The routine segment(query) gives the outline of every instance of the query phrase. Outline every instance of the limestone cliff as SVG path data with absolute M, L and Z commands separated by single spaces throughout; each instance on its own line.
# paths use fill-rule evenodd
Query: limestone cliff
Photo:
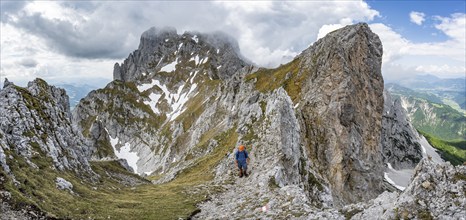
M 393 100 L 388 92 L 384 90 L 384 98 L 385 102 L 384 107 L 384 111 L 382 121 L 382 127 L 381 144 L 383 151 L 384 163 L 390 163 L 393 168 L 398 169 L 411 169 L 415 167 L 423 157 L 421 146 L 419 142 L 419 136 L 414 128 L 409 121 L 406 113 L 401 104 L 401 100 L 397 99 Z
M 297 110 L 300 114 L 304 137 L 303 141 L 313 167 L 326 178 L 331 187 L 334 196 L 342 203 L 353 202 L 371 198 L 379 194 L 382 190 L 382 163 L 381 150 L 379 146 L 383 105 L 383 82 L 381 71 L 382 45 L 377 35 L 371 32 L 367 24 L 358 24 L 340 29 L 329 34 L 315 43 L 299 56 L 303 60 L 300 74 L 305 74 L 304 81 L 302 85 L 301 97 L 298 101 L 299 105 Z
M 25 158 L 29 166 L 38 168 L 38 164 L 35 163 L 36 159 L 46 156 L 51 159 L 55 168 L 59 170 L 91 171 L 86 156 L 88 147 L 84 142 L 82 136 L 72 128 L 69 107 L 68 97 L 63 89 L 50 86 L 44 81 L 39 78 L 28 84 L 27 88 L 18 87 L 12 83 L 6 82 L 4 87 L 0 92 L 0 162 L 4 171 L 9 174 L 11 163 L 15 163 L 14 156 L 15 155 Z

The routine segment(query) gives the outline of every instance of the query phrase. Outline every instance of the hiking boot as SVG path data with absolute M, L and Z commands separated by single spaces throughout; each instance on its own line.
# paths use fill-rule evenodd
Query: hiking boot
M 240 168 L 239 175 L 240 178 L 243 177 L 243 173 L 241 169 Z
M 248 174 L 246 168 L 244 171 L 244 176 L 247 177 L 248 177 Z

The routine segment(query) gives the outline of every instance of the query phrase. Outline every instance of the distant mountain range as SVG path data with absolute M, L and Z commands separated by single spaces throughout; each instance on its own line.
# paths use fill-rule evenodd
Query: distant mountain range
M 413 84 L 410 89 L 394 83 L 389 83 L 385 85 L 386 90 L 395 98 L 400 99 L 401 105 L 405 109 L 410 120 L 413 125 L 420 133 L 426 137 L 430 144 L 441 151 L 442 158 L 449 161 L 454 164 L 462 164 L 466 159 L 466 112 L 464 109 L 464 91 L 460 92 L 461 86 L 457 79 L 442 79 L 443 86 L 433 86 L 430 88 Z M 459 108 L 458 100 L 462 101 L 463 109 Z M 456 96 L 451 97 L 452 93 Z M 399 84 L 408 84 L 405 82 Z M 426 77 L 431 79 L 434 77 Z
M 438 95 L 440 91 L 433 88 L 427 92 L 420 89 L 410 89 L 397 84 L 389 83 L 385 87 L 390 93 L 393 96 L 401 99 L 401 102 L 416 129 L 428 133 L 445 140 L 466 139 L 466 117 L 463 110 L 455 107 L 456 102 L 452 105 L 453 100 L 447 99 Z
M 409 77 L 399 81 L 387 81 L 386 83 L 387 87 L 396 84 L 403 87 L 410 89 L 410 93 L 414 92 L 417 93 L 412 95 L 424 98 L 430 101 L 437 103 L 441 103 L 449 105 L 453 108 L 461 112 L 466 113 L 466 103 L 466 78 L 454 78 L 444 79 L 431 75 L 414 75 L 416 76 Z M 401 91 L 399 87 L 396 90 Z M 408 91 L 401 89 L 405 92 Z
M 72 109 L 78 104 L 80 100 L 84 97 L 91 91 L 99 88 L 99 87 L 87 84 L 57 84 L 57 86 L 65 89 L 69 97 L 69 101 L 71 109 Z

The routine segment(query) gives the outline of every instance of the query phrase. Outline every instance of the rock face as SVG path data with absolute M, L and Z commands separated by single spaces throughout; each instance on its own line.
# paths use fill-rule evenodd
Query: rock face
M 72 192 L 73 187 L 72 183 L 71 183 L 68 181 L 60 177 L 57 177 L 56 180 L 56 187 L 61 190 L 67 190 L 71 192 Z
M 466 166 L 453 166 L 448 163 L 439 164 L 425 157 L 416 167 L 412 183 L 401 193 L 394 192 L 390 193 L 386 192 L 382 194 L 376 199 L 370 201 L 366 204 L 362 203 L 348 206 L 342 209 L 344 213 L 353 213 L 352 219 L 462 219 L 466 214 L 465 208 L 466 203 L 465 199 L 466 185 Z
M 335 198 L 342 203 L 354 202 L 374 197 L 381 193 L 382 173 L 382 162 L 381 151 L 379 147 L 383 106 L 383 80 L 381 74 L 382 45 L 377 35 L 371 32 L 365 23 L 346 27 L 331 33 L 318 41 L 299 56 L 303 58 L 303 74 L 307 74 L 306 81 L 302 89 L 302 96 L 298 110 L 301 111 L 302 125 L 305 137 L 304 142 L 313 168 L 326 177 Z
M 457 166 L 455 167 L 448 163 L 439 164 L 434 162 L 429 159 L 423 159 L 416 168 L 413 180 L 409 187 L 398 197 L 392 210 L 384 214 L 387 219 L 396 218 L 396 216 L 403 218 L 417 218 L 450 219 L 460 219 L 466 217 L 466 212 L 465 208 L 466 202 L 466 166 Z
M 28 164 L 34 168 L 38 165 L 33 162 L 35 158 L 46 156 L 51 158 L 55 168 L 59 170 L 90 171 L 90 167 L 86 156 L 88 147 L 84 142 L 82 136 L 73 129 L 71 124 L 68 98 L 64 90 L 49 85 L 44 81 L 39 78 L 28 84 L 27 88 L 18 87 L 11 83 L 5 83 L 5 87 L 0 92 L 0 162 L 4 171 L 10 173 L 9 163 L 15 163 L 12 155 L 17 155 L 25 158 Z
M 388 92 L 384 90 L 384 98 L 385 102 L 384 107 L 384 111 L 382 121 L 382 129 L 381 142 L 384 158 L 384 163 L 390 163 L 393 168 L 398 169 L 410 169 L 415 167 L 423 157 L 421 146 L 419 142 L 419 136 L 409 121 L 404 109 L 401 104 L 401 100 L 397 99 L 393 100 Z

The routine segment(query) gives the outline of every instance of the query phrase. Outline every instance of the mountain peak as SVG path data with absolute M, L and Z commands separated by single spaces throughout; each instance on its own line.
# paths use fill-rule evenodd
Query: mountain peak
M 9 86 L 11 84 L 12 85 L 14 84 L 7 79 L 9 78 L 5 78 L 3 88 L 5 88 Z
M 168 35 L 177 35 L 177 31 L 176 28 L 172 27 L 164 27 L 160 28 L 154 27 L 152 27 L 142 33 L 141 38 L 151 39 L 152 38 L 157 38 Z
M 137 50 L 130 54 L 123 64 L 116 63 L 114 67 L 114 80 L 131 81 L 141 80 L 154 73 L 165 70 L 164 66 L 170 65 L 169 72 L 176 70 L 175 65 L 184 60 L 186 61 L 203 59 L 202 68 L 208 73 L 210 78 L 214 79 L 217 78 L 224 79 L 228 78 L 239 69 L 247 65 L 247 63 L 241 54 L 237 41 L 227 34 L 220 32 L 207 33 L 191 32 L 186 32 L 182 35 L 178 35 L 176 29 L 171 27 L 158 28 L 153 27 L 142 33 L 140 44 Z M 187 67 L 187 62 L 179 66 Z M 200 63 L 196 62 L 195 65 L 199 67 Z
M 358 24 L 348 25 L 340 29 L 333 31 L 329 33 L 324 37 L 315 42 L 314 45 L 303 51 L 301 55 L 305 55 L 311 53 L 316 50 L 319 50 L 326 47 L 328 51 L 334 50 L 343 53 L 350 53 L 356 50 L 364 48 L 365 49 L 367 48 L 371 54 L 374 54 L 376 58 L 380 59 L 383 53 L 383 49 L 381 41 L 377 35 L 371 31 L 367 23 L 359 23 Z M 363 42 L 367 43 L 367 46 L 357 46 L 357 44 L 361 44 Z

